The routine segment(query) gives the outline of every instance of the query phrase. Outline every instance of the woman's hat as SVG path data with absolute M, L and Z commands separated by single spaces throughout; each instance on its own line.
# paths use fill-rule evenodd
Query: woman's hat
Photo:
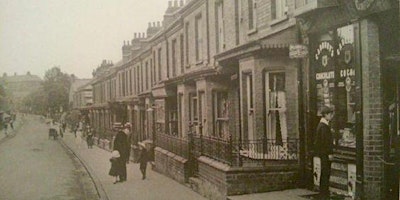
M 114 151 L 113 150 L 111 154 L 112 158 L 119 158 L 120 156 L 119 151 L 115 150 Z
M 329 113 L 333 113 L 333 109 L 332 108 L 327 106 L 323 106 L 321 109 L 321 114 L 324 115 Z

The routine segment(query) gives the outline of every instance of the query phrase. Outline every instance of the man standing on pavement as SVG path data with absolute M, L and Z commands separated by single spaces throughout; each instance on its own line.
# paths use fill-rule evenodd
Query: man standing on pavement
M 127 180 L 127 175 L 126 162 L 128 155 L 128 150 L 129 150 L 128 146 L 127 137 L 125 133 L 119 128 L 118 130 L 117 128 L 117 133 L 114 140 L 113 146 L 113 150 L 116 150 L 120 152 L 120 156 L 119 158 L 121 163 L 122 163 L 120 175 L 120 177 L 119 181 L 122 182 Z
M 331 167 L 331 161 L 333 157 L 332 152 L 333 154 L 333 141 L 332 132 L 329 124 L 332 119 L 334 115 L 333 109 L 327 106 L 323 106 L 321 109 L 321 113 L 322 117 L 317 127 L 314 143 L 314 150 L 321 161 L 320 190 L 320 199 L 329 199 L 329 182 Z

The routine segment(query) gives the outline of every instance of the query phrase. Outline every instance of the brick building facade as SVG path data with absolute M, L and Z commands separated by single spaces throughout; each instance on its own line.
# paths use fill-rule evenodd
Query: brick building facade
M 95 77 L 93 87 L 94 102 L 90 109 L 90 118 L 97 132 L 105 133 L 106 137 L 112 139 L 112 124 L 130 122 L 132 126 L 132 150 L 139 141 L 146 141 L 154 154 L 155 169 L 182 183 L 189 183 L 196 190 L 212 198 L 224 198 L 229 195 L 279 190 L 298 187 L 315 188 L 314 174 L 318 179 L 318 162 L 313 156 L 312 142 L 314 129 L 319 120 L 319 106 L 328 105 L 335 107 L 336 117 L 333 123 L 335 135 L 335 159 L 332 166 L 331 191 L 366 199 L 383 199 L 398 191 L 398 173 L 395 168 L 388 166 L 395 158 L 395 134 L 387 134 L 399 129 L 390 124 L 398 110 L 393 100 L 399 92 L 389 84 L 397 82 L 398 76 L 394 75 L 396 61 L 385 59 L 396 46 L 382 35 L 387 34 L 391 36 L 397 31 L 398 26 L 384 26 L 398 20 L 398 1 L 384 0 L 357 1 L 291 0 L 192 0 L 185 3 L 176 1 L 170 2 L 162 23 L 150 23 L 146 33 L 136 33 L 132 41 L 124 42 L 121 62 L 107 68 L 102 75 Z M 289 46 L 301 44 L 308 49 L 308 56 L 298 59 L 289 58 Z

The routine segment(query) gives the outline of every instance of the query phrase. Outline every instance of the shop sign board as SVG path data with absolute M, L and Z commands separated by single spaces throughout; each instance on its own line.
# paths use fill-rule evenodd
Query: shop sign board
M 308 56 L 308 47 L 305 45 L 300 44 L 296 44 L 294 45 L 290 45 L 289 48 L 289 56 L 291 59 L 296 58 L 304 58 Z

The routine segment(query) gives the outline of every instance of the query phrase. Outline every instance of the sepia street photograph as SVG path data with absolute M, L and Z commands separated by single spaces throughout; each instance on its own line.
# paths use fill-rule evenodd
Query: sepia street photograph
M 400 200 L 400 0 L 99 0 L 0 0 L 0 200 Z

